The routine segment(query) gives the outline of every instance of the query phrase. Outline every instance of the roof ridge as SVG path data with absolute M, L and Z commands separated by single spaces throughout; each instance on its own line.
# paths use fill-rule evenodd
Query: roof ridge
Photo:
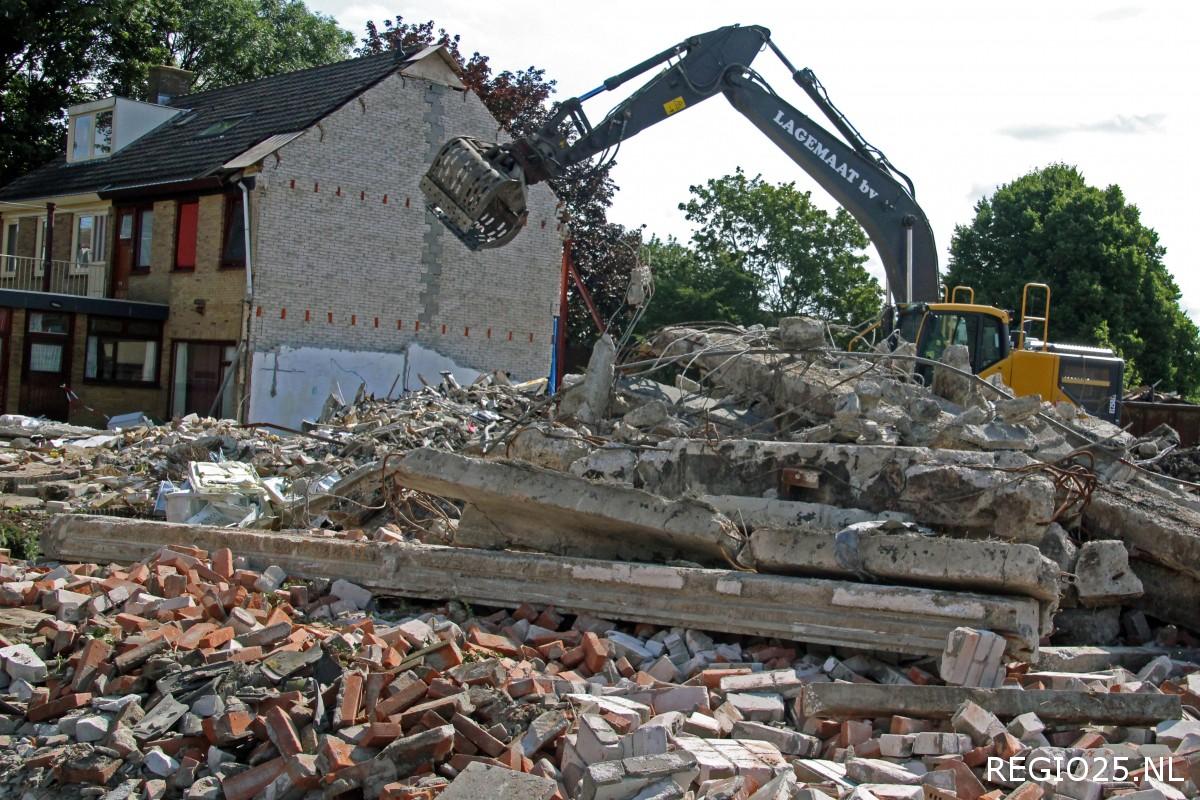
M 382 52 L 356 57 L 274 74 L 178 96 L 171 99 L 170 107 L 179 107 L 180 102 L 193 98 L 206 98 L 221 92 L 243 88 L 252 84 L 259 84 L 274 80 L 293 77 L 303 73 L 340 67 L 356 62 L 361 62 L 372 59 L 377 59 L 381 60 L 386 57 L 391 57 L 397 64 L 407 58 L 412 53 L 399 50 L 389 50 Z

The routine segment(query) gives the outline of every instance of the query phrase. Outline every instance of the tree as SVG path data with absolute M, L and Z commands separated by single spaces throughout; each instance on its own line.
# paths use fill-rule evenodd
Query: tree
M 977 202 L 971 224 L 955 226 L 947 283 L 973 285 L 984 301 L 1019 309 L 1023 284 L 1040 281 L 1052 287 L 1051 338 L 1056 341 L 1110 345 L 1127 360 L 1127 381 L 1158 383 L 1160 388 L 1194 396 L 1200 388 L 1200 332 L 1179 306 L 1180 292 L 1163 261 L 1165 253 L 1154 230 L 1141 222 L 1139 208 L 1127 202 L 1119 186 L 1090 187 L 1075 166 L 1055 164 L 1026 174 Z
M 332 17 L 310 11 L 302 0 L 205 0 L 196 3 L 185 0 L 109 0 L 111 7 L 120 14 L 107 31 L 109 42 L 98 79 L 101 86 L 114 93 L 135 96 L 144 93 L 150 65 L 167 64 L 194 72 L 193 87 L 198 91 L 254 80 L 275 74 L 333 62 L 347 57 L 354 42 L 353 34 L 340 28 Z
M 755 277 L 760 288 L 760 306 L 772 317 L 808 315 L 843 323 L 858 323 L 876 316 L 883 296 L 878 281 L 865 269 L 867 236 L 844 208 L 831 215 L 813 204 L 810 193 L 798 191 L 794 183 L 768 184 L 759 175 L 749 179 L 740 168 L 734 173 L 690 188 L 693 197 L 679 207 L 696 226 L 691 242 L 700 261 L 724 271 L 739 270 Z
M 59 0 L 5 0 L 0 11 L 0 186 L 48 161 L 65 149 L 67 107 L 111 94 L 137 98 L 145 96 L 149 67 L 156 64 L 172 65 L 195 71 L 194 87 L 199 90 L 260 78 L 271 74 L 331 62 L 347 56 L 354 36 L 340 29 L 332 18 L 309 11 L 301 0 Z
M 770 322 L 769 318 L 762 308 L 763 281 L 755 274 L 743 268 L 723 250 L 711 259 L 701 258 L 696 251 L 672 238 L 665 240 L 653 236 L 643 249 L 644 259 L 652 271 L 654 280 L 654 296 L 639 327 L 642 331 L 651 331 L 668 324 L 703 321 L 725 321 L 747 325 Z
M 641 240 L 640 232 L 607 221 L 606 213 L 617 187 L 610 177 L 612 161 L 597 169 L 591 164 L 580 164 L 563 177 L 548 182 L 562 204 L 562 216 L 570 230 L 573 260 L 600 313 L 608 322 L 621 306 Z M 555 81 L 546 79 L 544 69 L 531 66 L 514 71 L 493 72 L 489 58 L 475 51 L 467 58 L 461 49 L 461 37 L 435 27 L 435 22 L 411 23 L 400 16 L 384 21 L 382 29 L 371 20 L 358 52 L 364 55 L 394 49 L 409 50 L 441 43 L 461 67 L 463 84 L 478 95 L 501 126 L 514 138 L 534 133 L 545 123 L 550 111 L 548 102 L 555 89 Z M 572 283 L 569 288 L 568 325 L 571 343 L 580 346 L 590 343 L 597 335 L 589 312 Z
M 107 19 L 107 0 L 84 0 L 67 4 L 60 0 L 6 0 L 0 7 L 0 186 L 48 161 L 64 149 L 66 132 L 65 110 L 69 105 L 89 99 L 92 95 L 83 82 L 95 68 L 97 57 L 97 30 Z

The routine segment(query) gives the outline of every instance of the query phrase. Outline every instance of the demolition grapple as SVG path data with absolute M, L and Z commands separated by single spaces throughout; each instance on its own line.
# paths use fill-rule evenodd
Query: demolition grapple
M 471 250 L 501 247 L 515 237 L 527 219 L 526 189 L 523 171 L 500 145 L 466 137 L 456 137 L 445 143 L 419 184 L 431 212 Z

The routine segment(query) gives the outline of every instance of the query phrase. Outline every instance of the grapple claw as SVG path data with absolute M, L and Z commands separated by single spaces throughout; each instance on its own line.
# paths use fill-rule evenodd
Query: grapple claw
M 420 184 L 428 208 L 471 250 L 500 247 L 515 237 L 527 219 L 526 190 L 523 173 L 501 146 L 467 137 L 457 137 L 448 141 L 441 149 Z

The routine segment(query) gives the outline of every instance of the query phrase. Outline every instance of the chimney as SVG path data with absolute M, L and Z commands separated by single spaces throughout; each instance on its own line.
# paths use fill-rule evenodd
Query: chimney
M 156 104 L 167 105 L 175 98 L 189 93 L 193 76 L 191 71 L 164 65 L 156 65 L 149 68 L 149 80 L 148 101 Z

